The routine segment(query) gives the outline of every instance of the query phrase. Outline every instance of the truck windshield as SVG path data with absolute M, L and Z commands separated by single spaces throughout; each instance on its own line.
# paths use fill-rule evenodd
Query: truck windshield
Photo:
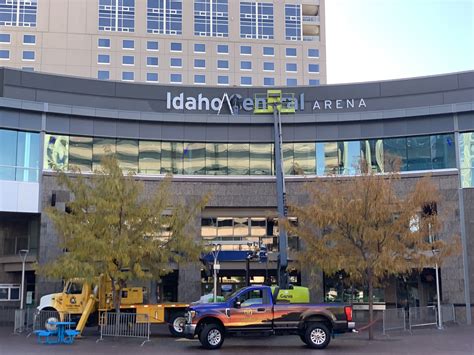
M 66 294 L 81 294 L 82 292 L 82 285 L 81 283 L 73 282 L 69 282 L 69 283 L 67 286 Z

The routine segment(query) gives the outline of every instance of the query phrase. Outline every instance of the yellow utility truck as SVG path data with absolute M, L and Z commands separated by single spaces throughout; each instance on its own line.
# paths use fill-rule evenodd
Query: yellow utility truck
M 38 310 L 43 311 L 52 311 L 57 312 L 57 318 L 60 319 L 63 314 L 70 314 L 71 318 L 77 320 L 77 325 L 76 330 L 82 332 L 86 324 L 91 325 L 97 324 L 100 314 L 106 312 L 114 312 L 112 293 L 112 283 L 104 277 L 100 277 L 97 282 L 91 284 L 80 279 L 74 279 L 67 281 L 62 292 L 43 296 L 40 300 Z M 128 313 L 144 314 L 148 315 L 149 323 L 159 324 L 168 323 L 171 334 L 175 336 L 180 336 L 184 333 L 185 315 L 185 310 L 188 304 L 178 303 L 172 303 L 150 304 L 145 303 L 145 293 L 143 287 L 130 287 L 122 289 L 121 312 Z

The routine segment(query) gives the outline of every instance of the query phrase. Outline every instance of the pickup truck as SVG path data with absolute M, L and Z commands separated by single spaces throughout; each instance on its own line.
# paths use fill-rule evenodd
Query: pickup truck
M 333 334 L 338 333 L 351 332 L 356 325 L 352 320 L 352 307 L 339 304 L 291 304 L 287 301 L 277 300 L 279 289 L 275 289 L 273 293 L 269 286 L 250 286 L 239 290 L 232 294 L 223 302 L 194 305 L 187 308 L 184 336 L 191 339 L 197 335 L 203 347 L 209 349 L 217 349 L 221 347 L 227 335 L 299 335 L 302 341 L 311 348 L 320 349 L 327 347 Z

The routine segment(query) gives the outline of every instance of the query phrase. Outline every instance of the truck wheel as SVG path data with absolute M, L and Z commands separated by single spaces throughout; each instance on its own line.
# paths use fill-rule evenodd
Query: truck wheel
M 169 325 L 169 330 L 172 335 L 176 337 L 182 337 L 184 333 L 184 329 L 186 320 L 184 313 L 176 313 L 172 315 Z
M 206 324 L 204 326 L 199 334 L 199 339 L 203 347 L 207 349 L 219 349 L 223 345 L 224 339 L 224 333 L 221 327 L 215 324 Z
M 330 332 L 328 328 L 325 324 L 321 323 L 310 323 L 306 329 L 305 334 L 305 342 L 309 347 L 317 349 L 322 349 L 326 348 L 329 344 L 330 340 Z

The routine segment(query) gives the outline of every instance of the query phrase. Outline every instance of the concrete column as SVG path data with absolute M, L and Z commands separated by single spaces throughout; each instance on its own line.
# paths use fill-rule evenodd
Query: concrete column
M 188 303 L 199 300 L 201 296 L 201 265 L 198 261 L 193 263 L 184 263 L 179 265 L 178 292 L 178 302 L 183 302 Z

